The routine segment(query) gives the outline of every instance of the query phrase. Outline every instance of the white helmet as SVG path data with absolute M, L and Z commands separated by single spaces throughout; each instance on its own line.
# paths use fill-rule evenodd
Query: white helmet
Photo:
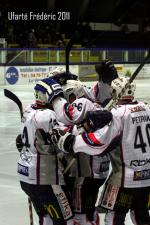
M 125 89 L 125 87 L 129 80 L 129 78 L 121 77 L 113 80 L 111 85 L 112 87 L 112 95 L 114 99 L 120 98 L 123 99 L 132 99 L 134 98 L 134 94 L 136 87 L 135 83 L 132 82 L 131 84 L 129 83 Z M 122 93 L 122 97 L 121 95 Z
M 66 84 L 62 86 L 63 88 L 64 97 L 70 102 L 70 101 L 72 97 L 76 98 L 74 100 L 79 98 L 83 96 L 84 96 L 85 92 L 84 91 L 84 85 L 78 80 L 67 80 Z
M 65 73 L 65 71 L 66 73 L 65 68 L 61 67 L 55 67 L 49 72 L 48 77 L 54 76 L 58 74 Z

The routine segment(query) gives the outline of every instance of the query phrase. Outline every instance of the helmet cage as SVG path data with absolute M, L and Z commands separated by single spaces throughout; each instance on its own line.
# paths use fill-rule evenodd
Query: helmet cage
M 119 77 L 121 78 L 118 78 L 112 81 L 112 95 L 114 99 L 119 99 L 117 98 L 126 99 L 133 99 L 134 97 L 134 95 L 136 87 L 135 83 L 131 83 L 127 84 L 129 80 L 130 79 L 123 77 Z

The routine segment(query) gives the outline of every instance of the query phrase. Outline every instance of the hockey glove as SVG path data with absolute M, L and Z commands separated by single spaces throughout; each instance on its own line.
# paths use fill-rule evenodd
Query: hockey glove
M 55 75 L 54 75 L 50 77 L 62 86 L 63 85 L 65 85 L 67 80 L 77 80 L 78 76 L 74 74 L 63 72 L 64 73 L 59 73 Z
M 74 141 L 75 136 L 70 134 L 70 133 L 63 131 L 59 129 L 53 129 L 53 130 L 49 132 L 49 137 L 51 141 L 52 141 L 54 145 L 57 145 L 59 149 L 66 153 L 68 153 L 73 154 L 73 150 L 72 148 Z
M 21 134 L 19 134 L 16 138 L 16 146 L 19 152 L 21 152 L 22 149 L 24 145 L 22 141 Z
M 118 78 L 118 74 L 116 69 L 113 63 L 109 60 L 104 60 L 99 64 L 95 65 L 95 70 L 97 73 L 99 77 L 99 81 L 101 81 L 105 83 L 111 84 L 111 83 L 114 79 Z
M 51 103 L 55 98 L 59 96 L 63 96 L 63 90 L 61 86 L 56 81 L 51 78 L 46 78 L 42 80 L 37 83 L 34 89 L 37 91 L 39 91 L 43 93 L 47 96 L 48 96 L 48 102 Z
M 91 132 L 93 132 L 97 130 L 98 129 L 104 128 L 103 127 L 111 122 L 113 117 L 111 112 L 104 110 L 105 111 L 99 110 L 97 111 L 88 111 L 86 115 L 85 124 L 85 128 Z

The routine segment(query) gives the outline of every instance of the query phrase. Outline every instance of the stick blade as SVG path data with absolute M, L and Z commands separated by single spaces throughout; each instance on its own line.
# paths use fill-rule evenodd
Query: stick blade
M 20 111 L 21 116 L 22 118 L 23 113 L 23 109 L 22 104 L 18 97 L 13 93 L 9 90 L 8 89 L 4 89 L 4 96 L 10 99 L 15 102 L 18 106 Z

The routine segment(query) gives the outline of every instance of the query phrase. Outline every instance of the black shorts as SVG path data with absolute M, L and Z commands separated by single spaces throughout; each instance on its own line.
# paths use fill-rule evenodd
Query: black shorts
M 72 210 L 71 207 L 71 200 L 70 195 L 66 187 L 67 186 L 53 185 L 39 185 L 29 184 L 21 181 L 20 183 L 22 189 L 30 198 L 39 217 L 41 217 L 46 214 L 49 214 L 52 220 L 55 221 L 59 222 L 66 221 L 72 218 L 73 216 Z
M 68 186 L 70 189 L 71 194 L 72 196 L 72 200 L 73 208 L 75 213 L 87 213 L 85 214 L 91 213 L 93 214 L 95 210 L 95 206 L 97 199 L 99 191 L 99 188 L 104 184 L 105 180 L 106 179 L 97 179 L 89 177 L 83 178 L 74 178 L 70 177 L 72 178 L 68 178 Z M 83 179 L 83 182 L 79 182 L 82 181 L 79 179 Z

